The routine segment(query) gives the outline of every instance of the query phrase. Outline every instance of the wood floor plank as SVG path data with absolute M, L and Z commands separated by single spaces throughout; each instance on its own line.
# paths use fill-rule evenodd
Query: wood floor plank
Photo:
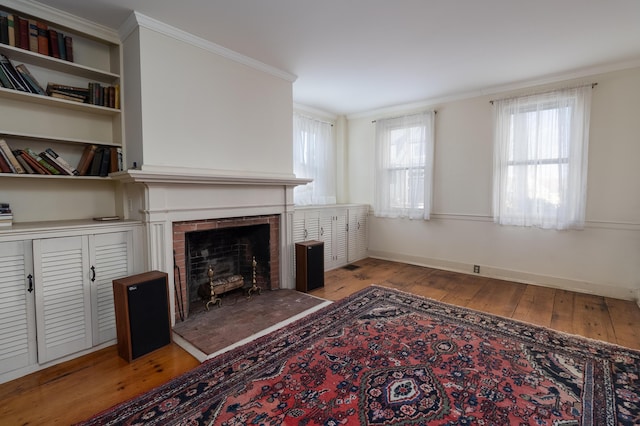
M 504 281 L 487 279 L 479 280 L 482 290 L 476 293 L 466 306 L 473 309 L 505 317 L 511 317 L 516 308 L 521 297 L 525 290 L 526 286 L 522 284 Z
M 623 346 L 636 349 L 640 349 L 640 310 L 635 302 L 609 298 L 605 298 L 605 300 L 612 323 L 617 343 Z
M 575 334 L 573 317 L 575 307 L 574 304 L 575 293 L 564 290 L 557 290 L 554 300 L 551 322 L 550 327 L 551 328 L 568 333 Z
M 574 300 L 575 308 L 574 306 L 573 328 L 576 334 L 590 338 L 607 341 L 616 341 L 615 335 L 609 314 L 608 309 L 603 297 L 583 294 L 576 294 Z
M 545 287 L 528 285 L 525 290 L 512 317 L 518 320 L 542 326 L 549 327 L 551 323 L 554 304 L 556 289 Z

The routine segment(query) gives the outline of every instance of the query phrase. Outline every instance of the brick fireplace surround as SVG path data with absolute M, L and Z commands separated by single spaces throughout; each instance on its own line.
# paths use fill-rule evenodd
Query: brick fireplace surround
M 138 267 L 143 271 L 156 270 L 167 272 L 169 279 L 169 292 L 171 316 L 175 320 L 176 315 L 173 249 L 181 247 L 173 231 L 178 230 L 178 237 L 184 237 L 184 230 L 193 226 L 212 226 L 221 219 L 261 217 L 273 216 L 278 224 L 275 228 L 279 238 L 271 238 L 272 244 L 278 245 L 269 249 L 278 254 L 277 260 L 271 259 L 271 281 L 279 283 L 279 288 L 295 289 L 292 264 L 293 252 L 292 228 L 294 207 L 293 202 L 293 187 L 311 181 L 288 176 L 255 176 L 213 173 L 209 171 L 175 170 L 168 172 L 145 167 L 141 170 L 129 170 L 109 175 L 122 183 L 125 215 L 127 219 L 141 220 L 143 226 L 144 236 L 145 264 Z M 181 261 L 184 266 L 184 241 Z M 179 222 L 181 227 L 174 230 L 174 224 Z M 185 269 L 182 265 L 179 270 L 184 273 Z
M 190 299 L 189 288 L 189 279 L 187 272 L 186 233 L 225 229 L 255 225 L 269 225 L 269 252 L 271 265 L 279 265 L 280 252 L 279 248 L 280 224 L 280 215 L 270 215 L 268 216 L 254 216 L 234 218 L 208 219 L 179 222 L 174 222 L 172 226 L 173 234 L 173 249 L 175 253 L 175 262 L 179 270 L 179 279 L 182 284 L 181 289 L 181 295 L 184 306 L 185 319 L 188 315 Z M 261 285 L 258 280 L 258 286 L 262 289 L 274 290 L 280 288 L 280 267 L 272 267 L 267 282 Z M 248 280 L 249 276 L 244 278 Z

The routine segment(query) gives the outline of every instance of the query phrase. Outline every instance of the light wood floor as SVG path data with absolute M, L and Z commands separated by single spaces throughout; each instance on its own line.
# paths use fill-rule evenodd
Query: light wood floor
M 352 271 L 342 268 L 327 272 L 325 276 L 325 286 L 310 293 L 331 300 L 338 300 L 373 283 L 425 296 L 445 302 L 540 325 L 566 332 L 618 344 L 640 350 L 640 308 L 633 302 L 580 294 L 566 291 L 491 279 L 372 259 L 366 259 L 356 263 L 360 268 Z M 4 384 L 0 384 L 0 425 L 66 425 L 83 420 L 120 402 L 135 396 L 172 379 L 198 365 L 196 360 L 176 345 L 171 345 L 129 363 L 119 358 L 114 346 Z

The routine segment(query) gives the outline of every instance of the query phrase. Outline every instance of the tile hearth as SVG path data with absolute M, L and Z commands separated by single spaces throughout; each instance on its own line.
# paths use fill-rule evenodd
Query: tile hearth
M 177 322 L 172 330 L 188 343 L 207 356 L 215 353 L 242 340 L 306 311 L 327 303 L 325 299 L 320 298 L 293 290 L 281 289 L 277 290 L 264 290 L 258 295 L 247 298 L 244 291 L 235 291 L 224 294 L 221 306 L 212 306 L 209 310 L 205 310 L 204 303 L 200 304 L 197 309 L 191 311 L 188 318 L 182 322 Z

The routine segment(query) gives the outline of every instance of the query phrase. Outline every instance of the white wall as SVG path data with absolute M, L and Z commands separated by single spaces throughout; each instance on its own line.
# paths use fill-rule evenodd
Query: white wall
M 640 172 L 640 69 L 636 68 L 593 76 L 580 82 L 598 82 L 593 94 L 590 138 L 587 219 L 586 229 L 581 231 L 556 231 L 494 225 L 492 221 L 491 203 L 492 171 L 492 107 L 489 100 L 509 95 L 507 93 L 439 103 L 429 106 L 437 110 L 436 127 L 433 218 L 429 221 L 417 221 L 371 218 L 369 250 L 373 256 L 472 273 L 474 264 L 482 266 L 480 274 L 627 299 L 636 298 L 640 287 Z M 350 202 L 374 204 L 373 167 L 374 119 L 387 115 L 397 115 L 403 108 L 394 108 L 393 112 L 380 111 L 348 118 L 348 179 Z M 527 93 L 540 88 L 529 88 L 518 92 Z M 564 82 L 559 85 L 569 85 L 576 82 Z
M 238 174 L 292 176 L 292 81 L 247 65 L 216 53 L 202 44 L 200 39 L 174 36 L 175 30 L 168 27 L 166 32 L 141 26 L 125 42 L 125 55 L 130 44 L 139 43 L 139 48 L 132 46 L 131 51 L 140 51 L 139 68 L 140 77 L 133 75 L 129 84 L 139 84 L 141 103 L 138 111 L 127 111 L 127 125 L 140 126 L 141 140 L 136 140 L 136 132 L 128 132 L 127 144 L 141 146 L 142 158 L 130 158 L 141 151 L 134 146 L 127 149 L 133 154 L 128 160 L 129 166 L 135 160 L 142 169 L 166 171 L 170 167 Z M 128 91 L 136 92 L 136 88 L 129 87 Z

